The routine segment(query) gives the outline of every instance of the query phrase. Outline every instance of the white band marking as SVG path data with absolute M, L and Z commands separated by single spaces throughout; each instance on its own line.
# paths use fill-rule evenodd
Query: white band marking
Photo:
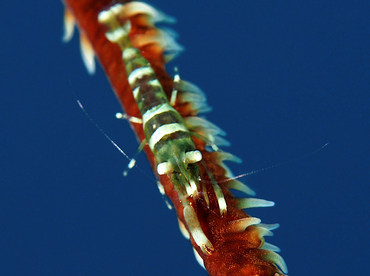
M 163 125 L 156 130 L 153 134 L 149 140 L 149 146 L 153 152 L 153 150 L 154 146 L 165 136 L 176 132 L 179 131 L 188 132 L 188 129 L 184 126 L 178 123 L 171 123 L 173 124 L 169 124 Z
M 150 119 L 159 114 L 170 111 L 175 110 L 167 103 L 165 103 L 159 106 L 156 106 L 148 110 L 143 114 L 142 118 L 144 127 L 145 127 L 145 125 Z
M 155 74 L 152 68 L 150 67 L 140 67 L 131 72 L 128 78 L 129 83 L 131 87 L 135 84 L 136 80 L 139 79 L 143 78 L 145 76 L 152 75 L 150 74 Z

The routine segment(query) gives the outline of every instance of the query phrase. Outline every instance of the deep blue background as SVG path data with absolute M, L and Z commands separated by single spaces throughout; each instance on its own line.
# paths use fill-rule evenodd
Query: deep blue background
M 206 117 L 225 130 L 232 145 L 228 150 L 244 159 L 242 165 L 232 165 L 234 173 L 238 174 L 284 162 L 310 153 L 328 142 L 329 146 L 313 155 L 254 175 L 245 180 L 257 193 L 258 197 L 276 201 L 275 208 L 252 210 L 250 214 L 261 217 L 266 224 L 278 222 L 282 225 L 268 241 L 281 247 L 291 275 L 365 275 L 369 270 L 369 92 L 370 84 L 369 1 L 203 1 L 159 0 L 154 2 L 157 7 L 179 20 L 173 28 L 181 35 L 179 41 L 187 50 L 168 67 L 178 66 L 183 79 L 191 80 L 204 90 L 214 111 Z M 63 7 L 59 1 L 8 1 L 1 6 L 0 51 L 0 275 L 206 275 L 194 259 L 190 244 L 179 233 L 175 212 L 167 209 L 154 182 L 135 169 L 124 179 L 121 174 L 128 162 L 97 130 L 78 107 L 74 94 L 80 99 L 89 113 L 111 138 L 132 156 L 138 144 L 127 123 L 115 119 L 114 115 L 120 108 L 100 67 L 94 76 L 88 76 L 80 57 L 77 35 L 70 44 L 61 44 Z M 153 175 L 142 156 L 138 163 L 148 174 Z

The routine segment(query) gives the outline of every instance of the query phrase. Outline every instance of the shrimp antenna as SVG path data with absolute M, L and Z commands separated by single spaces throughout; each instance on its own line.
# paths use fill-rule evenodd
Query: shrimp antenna
M 132 158 L 131 158 L 114 142 L 103 130 L 92 118 L 89 114 L 85 109 L 80 100 L 76 98 L 76 100 L 80 108 L 84 113 L 93 125 L 102 133 L 115 148 L 131 162 L 134 159 Z M 154 179 L 151 177 L 143 171 L 140 167 L 135 164 L 131 167 L 135 167 L 139 169 L 144 175 L 152 180 Z M 127 173 L 123 175 L 126 176 L 127 174 Z
M 328 143 L 326 143 L 319 148 L 315 150 L 314 151 L 296 158 L 283 162 L 270 166 L 263 168 L 255 170 L 245 173 L 232 177 L 228 178 L 218 182 L 219 183 L 224 183 L 229 181 L 234 180 L 251 175 L 264 171 L 274 168 L 282 166 L 290 163 L 295 162 L 313 155 L 315 154 L 330 144 Z
M 125 157 L 131 161 L 132 159 L 116 144 L 102 129 L 92 118 L 85 109 L 81 102 L 77 98 L 77 102 L 79 106 L 84 113 L 87 117 L 102 134 L 110 141 L 112 145 L 116 147 Z

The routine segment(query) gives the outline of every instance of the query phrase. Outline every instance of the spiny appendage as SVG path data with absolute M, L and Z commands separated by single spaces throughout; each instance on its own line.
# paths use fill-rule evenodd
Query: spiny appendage
M 247 217 L 241 219 L 230 221 L 227 226 L 225 232 L 231 234 L 240 234 L 245 237 L 245 240 L 248 244 L 254 241 L 255 249 L 258 249 L 255 254 L 261 259 L 275 266 L 277 271 L 280 271 L 275 275 L 283 275 L 287 273 L 287 267 L 282 257 L 275 252 L 280 252 L 279 248 L 269 243 L 265 242 L 264 237 L 273 235 L 272 230 L 278 228 L 279 224 L 263 224 L 259 218 Z M 263 207 L 269 207 L 274 206 L 274 202 L 255 198 L 241 198 L 229 197 L 227 203 L 239 209 Z M 249 187 L 235 179 L 227 180 L 224 182 L 216 183 L 217 187 L 224 185 L 225 187 L 243 192 L 248 195 L 256 195 Z M 223 161 L 230 160 L 228 161 L 240 162 L 240 159 L 226 152 L 213 152 L 214 155 L 217 156 L 216 160 L 219 166 L 225 167 Z M 220 188 L 221 194 L 217 194 L 217 190 L 214 190 L 219 207 L 221 212 L 221 216 L 226 215 L 227 206 L 223 207 L 222 201 L 224 197 Z M 202 242 L 195 240 L 197 244 L 201 248 L 202 252 L 209 247 L 204 246 L 209 239 L 206 236 L 200 235 L 203 239 Z M 207 251 L 208 255 L 218 250 L 218 245 L 213 247 L 213 251 Z M 213 174 L 207 174 L 208 178 L 211 179 L 211 183 L 213 186 L 212 180 Z M 196 254 L 199 263 L 203 266 L 203 261 L 199 260 L 199 254 Z M 229 169 L 228 173 L 232 178 L 232 173 Z M 195 229 L 201 229 L 199 224 Z M 206 189 L 202 194 L 207 195 Z M 203 247 L 199 245 L 203 243 Z M 184 212 L 185 219 L 186 221 L 186 216 Z M 194 235 L 191 231 L 192 237 Z
M 95 53 L 91 44 L 88 38 L 87 37 L 84 33 L 80 33 L 80 50 L 82 59 L 87 70 L 90 75 L 94 74 L 96 66 L 95 65 Z M 62 41 L 66 43 L 70 41 L 72 38 L 74 33 L 74 29 L 76 25 L 76 20 L 72 12 L 67 8 L 65 9 L 64 20 L 64 33 L 62 39 Z
M 204 233 L 199 222 L 197 215 L 193 207 L 185 203 L 185 205 L 183 211 L 184 218 L 189 231 L 196 244 L 198 245 L 204 254 L 209 255 L 215 250 L 212 244 Z
M 274 235 L 271 231 L 279 227 L 279 224 L 263 224 L 259 218 L 250 217 L 247 217 L 229 222 L 225 232 L 227 237 L 226 242 L 232 242 L 236 240 L 243 244 L 243 239 L 248 248 L 244 248 L 246 249 L 245 254 L 251 254 L 247 252 L 253 252 L 252 254 L 256 256 L 262 260 L 274 265 L 277 269 L 277 271 L 282 271 L 277 275 L 285 275 L 288 271 L 287 267 L 283 259 L 280 255 L 275 253 L 281 250 L 277 247 L 269 243 L 265 242 L 265 237 Z M 248 251 L 249 247 L 252 251 Z
M 248 244 L 252 242 L 257 250 L 257 254 L 258 257 L 265 261 L 273 264 L 282 271 L 277 275 L 283 275 L 287 273 L 287 267 L 282 257 L 276 253 L 281 250 L 277 247 L 269 243 L 265 242 L 264 237 L 273 235 L 272 231 L 280 226 L 277 224 L 263 224 L 259 218 L 256 218 L 247 216 L 247 217 L 231 221 L 227 225 L 225 231 L 230 235 L 231 241 L 233 236 L 243 237 Z M 214 152 L 209 154 L 211 154 L 215 163 L 224 169 L 226 173 L 224 175 L 230 179 L 226 178 L 222 181 L 218 181 L 218 185 L 225 188 L 236 190 L 250 196 L 254 196 L 255 192 L 246 185 L 235 179 L 233 179 L 233 175 L 231 171 L 224 163 L 224 161 L 242 162 L 241 160 L 230 153 L 224 152 Z M 228 197 L 227 200 L 228 208 L 232 207 L 239 209 L 243 209 L 263 207 L 270 207 L 274 206 L 274 202 L 250 197 L 244 198 Z M 216 252 L 219 245 L 215 246 Z M 217 200 L 220 199 L 216 196 Z
M 62 39 L 63 42 L 68 42 L 72 39 L 74 32 L 74 28 L 76 24 L 76 20 L 73 14 L 70 10 L 71 9 L 66 8 L 65 10 L 64 17 L 64 33 Z
M 288 273 L 288 270 L 283 258 L 275 252 L 280 252 L 280 249 L 276 246 L 266 242 L 264 238 L 266 236 L 273 236 L 273 233 L 271 231 L 279 227 L 279 224 L 263 224 L 259 218 L 249 217 L 250 216 L 229 222 L 225 233 L 241 235 L 250 244 L 254 245 L 259 250 L 257 253 L 258 257 L 268 262 L 272 263 L 280 269 L 284 274 Z M 232 200 L 234 206 L 240 209 L 260 207 L 267 207 L 274 206 L 274 202 L 270 201 L 253 198 L 234 198 Z
M 190 130 L 200 135 L 200 136 L 205 138 L 206 146 L 212 147 L 214 151 L 215 149 L 214 145 L 218 148 L 220 146 L 229 146 L 230 144 L 227 140 L 222 137 L 226 135 L 226 133 L 221 129 L 220 128 L 204 118 L 196 116 L 190 116 L 185 118 L 185 121 L 189 129 Z
M 176 88 L 178 92 L 176 103 L 181 104 L 190 104 L 191 110 L 191 111 L 195 113 L 194 115 L 201 113 L 205 113 L 210 111 L 212 110 L 210 106 L 208 106 L 207 101 L 206 95 L 204 93 L 199 87 L 192 83 L 191 82 L 180 79 L 176 85 Z
M 274 252 L 280 252 L 280 249 L 276 246 L 269 243 L 265 242 L 264 237 L 274 235 L 271 231 L 279 227 L 279 224 L 265 224 L 261 223 L 260 219 L 251 217 L 245 218 L 230 222 L 227 229 L 229 233 L 245 233 L 249 241 L 251 236 L 255 236 L 254 240 L 260 241 L 258 248 L 264 253 L 259 256 L 264 260 L 270 262 L 274 264 L 281 269 L 282 272 L 286 274 L 288 271 L 287 267 L 282 257 Z M 253 198 L 234 198 L 230 200 L 234 206 L 240 209 L 244 209 L 262 207 L 271 207 L 275 205 L 275 203 L 271 201 L 261 199 Z

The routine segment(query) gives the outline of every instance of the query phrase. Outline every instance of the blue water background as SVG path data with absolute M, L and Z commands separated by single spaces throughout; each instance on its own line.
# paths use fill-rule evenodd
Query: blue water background
M 329 143 L 323 150 L 302 159 L 258 173 L 244 179 L 257 193 L 258 198 L 276 201 L 276 207 L 249 211 L 267 223 L 280 223 L 281 227 L 267 240 L 280 247 L 291 275 L 365 275 L 369 270 L 369 131 L 370 46 L 369 1 L 204 1 L 158 0 L 152 3 L 179 20 L 173 28 L 180 34 L 179 41 L 187 50 L 167 67 L 171 73 L 176 65 L 183 79 L 190 80 L 204 90 L 213 109 L 206 117 L 226 131 L 232 146 L 227 150 L 244 159 L 243 164 L 230 164 L 235 174 L 256 170 L 304 156 Z M 139 158 L 139 165 L 150 177 L 134 168 L 125 179 L 121 175 L 128 162 L 90 122 L 76 104 L 75 94 L 96 122 L 130 157 L 136 152 L 137 142 L 127 123 L 114 118 L 120 107 L 100 66 L 94 76 L 88 76 L 80 57 L 78 35 L 68 44 L 61 43 L 63 6 L 59 1 L 23 1 L 4 2 L 1 8 L 0 83 L 0 275 L 207 275 L 194 259 L 190 243 L 179 233 L 175 212 L 168 210 L 158 191 L 145 157 Z

